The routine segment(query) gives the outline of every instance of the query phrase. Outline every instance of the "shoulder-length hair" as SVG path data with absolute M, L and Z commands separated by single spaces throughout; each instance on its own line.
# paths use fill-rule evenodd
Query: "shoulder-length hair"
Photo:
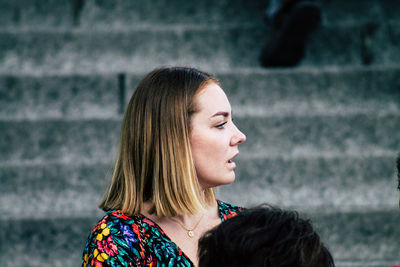
M 219 83 L 214 76 L 192 68 L 177 67 L 155 69 L 151 72 L 140 82 L 130 100 L 124 116 L 118 153 L 111 183 L 104 198 L 98 206 L 104 210 L 118 209 L 129 215 L 135 215 L 141 213 L 144 201 L 149 201 L 153 204 L 150 212 L 158 216 L 168 217 L 187 213 L 194 214 L 215 203 L 214 191 L 210 188 L 205 190 L 204 194 L 200 189 L 193 161 L 189 140 L 191 115 L 196 113 L 196 95 L 210 82 Z

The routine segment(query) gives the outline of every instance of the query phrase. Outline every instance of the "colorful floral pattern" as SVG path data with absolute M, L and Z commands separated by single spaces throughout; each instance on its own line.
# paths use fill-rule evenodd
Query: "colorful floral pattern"
M 85 246 L 82 267 L 91 266 L 101 267 L 110 266 L 132 266 L 161 267 L 178 266 L 182 267 L 195 266 L 191 261 L 182 251 L 163 231 L 158 225 L 148 218 L 140 214 L 132 217 L 127 216 L 119 210 L 114 210 L 106 213 L 102 220 L 98 222 L 91 232 Z M 243 209 L 217 200 L 221 220 L 223 221 L 235 215 Z

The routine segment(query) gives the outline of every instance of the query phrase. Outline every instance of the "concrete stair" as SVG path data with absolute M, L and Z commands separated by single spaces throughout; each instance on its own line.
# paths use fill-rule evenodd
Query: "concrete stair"
M 259 67 L 258 54 L 268 34 L 268 28 L 261 22 L 266 1 L 210 0 L 198 2 L 178 0 L 98 1 L 86 0 L 54 1 L 0 0 L 0 188 L 0 252 L 0 266 L 79 266 L 84 243 L 92 226 L 104 213 L 96 208 L 109 180 L 117 147 L 123 111 L 136 85 L 145 73 L 158 66 L 180 64 L 198 67 L 218 76 L 232 104 L 236 123 L 247 136 L 247 142 L 241 147 L 235 183 L 217 190 L 218 197 L 234 204 L 251 206 L 264 202 L 298 210 L 314 221 L 339 266 L 385 267 L 400 264 L 400 217 L 395 172 L 395 158 L 400 149 L 400 5 L 395 0 L 325 1 L 321 3 L 325 12 L 324 25 L 311 38 L 306 57 L 297 68 L 265 69 Z
M 213 70 L 228 70 L 233 68 L 250 67 L 258 66 L 259 47 L 263 44 L 268 33 L 267 29 L 261 25 L 243 25 L 189 25 L 185 28 L 181 25 L 139 25 L 128 28 L 115 29 L 101 28 L 55 29 L 51 28 L 37 29 L 5 29 L 0 31 L 0 71 L 6 73 L 12 72 L 43 73 L 61 72 L 65 73 L 78 72 L 102 72 L 141 71 L 150 69 L 154 67 L 154 62 L 164 65 L 177 64 L 185 65 L 195 62 L 196 66 Z M 302 66 L 328 65 L 341 66 L 361 65 L 365 61 L 369 62 L 373 60 L 382 64 L 396 64 L 400 58 L 400 50 L 397 45 L 400 38 L 400 31 L 397 23 L 392 23 L 384 26 L 356 25 L 328 25 L 321 29 L 314 35 L 310 44 L 307 58 L 302 62 Z

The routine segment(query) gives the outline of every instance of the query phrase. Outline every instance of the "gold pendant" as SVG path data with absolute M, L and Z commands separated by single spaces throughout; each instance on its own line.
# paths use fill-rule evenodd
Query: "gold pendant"
M 191 230 L 190 229 L 187 233 L 190 238 L 192 238 L 194 236 L 194 232 Z

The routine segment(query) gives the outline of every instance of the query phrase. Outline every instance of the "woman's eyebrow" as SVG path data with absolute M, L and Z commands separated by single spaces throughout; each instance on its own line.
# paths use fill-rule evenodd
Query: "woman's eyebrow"
M 212 118 L 218 116 L 228 117 L 230 114 L 229 112 L 221 111 L 216 113 L 209 118 Z

